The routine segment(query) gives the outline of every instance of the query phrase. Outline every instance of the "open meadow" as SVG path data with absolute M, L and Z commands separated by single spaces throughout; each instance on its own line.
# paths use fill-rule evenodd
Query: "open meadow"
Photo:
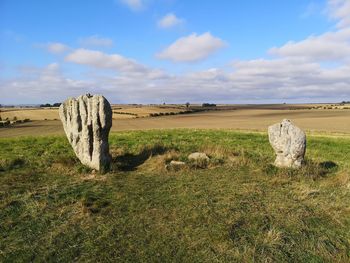
M 112 160 L 111 172 L 100 174 L 81 164 L 75 155 L 64 134 L 61 121 L 57 119 L 57 109 L 23 110 L 24 114 L 15 116 L 31 117 L 32 121 L 0 128 L 0 217 L 0 261 L 81 262 L 252 262 L 350 262 L 350 109 L 323 109 L 287 108 L 269 105 L 257 107 L 235 107 L 181 114 L 165 115 L 165 109 L 158 110 L 153 106 L 141 112 L 140 108 L 127 107 L 127 118 L 118 118 L 113 113 L 113 127 L 109 137 Z M 284 118 L 291 118 L 296 125 L 307 131 L 306 165 L 299 170 L 277 168 L 272 165 L 275 156 L 267 137 L 266 127 Z M 189 163 L 179 170 L 167 170 L 166 165 L 172 160 L 186 161 L 189 153 L 197 151 L 204 152 L 211 158 L 207 168 L 201 169 Z M 131 114 L 158 114 L 162 111 L 164 115 L 142 117 Z
M 306 166 L 299 170 L 279 169 L 272 166 L 274 154 L 269 144 L 266 134 L 237 132 L 224 130 L 174 130 L 114 132 L 110 134 L 110 146 L 113 159 L 111 172 L 103 175 L 91 172 L 88 168 L 80 164 L 65 136 L 53 136 L 6 138 L 0 139 L 0 240 L 0 262 L 20 261 L 61 262 L 77 261 L 82 262 L 252 262 L 348 262 L 350 258 L 350 165 L 349 160 L 350 138 L 340 137 L 331 138 L 309 136 L 306 157 Z M 185 160 L 187 155 L 194 151 L 203 151 L 211 157 L 208 169 L 198 169 L 190 165 L 178 171 L 167 171 L 164 165 L 172 159 Z

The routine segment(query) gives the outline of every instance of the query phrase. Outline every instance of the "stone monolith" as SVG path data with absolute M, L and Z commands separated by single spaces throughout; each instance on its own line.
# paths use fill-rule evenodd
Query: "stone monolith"
M 59 107 L 59 114 L 67 137 L 76 155 L 83 164 L 93 169 L 104 172 L 109 169 L 111 158 L 109 151 L 108 137 L 110 129 L 112 125 L 112 110 L 108 101 L 101 95 L 92 95 L 88 94 L 79 96 L 77 99 L 73 98 L 69 98 Z
M 286 167 L 297 168 L 301 167 L 303 162 L 306 148 L 306 136 L 304 132 L 299 128 L 293 124 L 290 120 L 285 119 L 281 122 L 268 127 L 269 140 L 276 154 L 276 159 L 274 163 L 276 167 Z

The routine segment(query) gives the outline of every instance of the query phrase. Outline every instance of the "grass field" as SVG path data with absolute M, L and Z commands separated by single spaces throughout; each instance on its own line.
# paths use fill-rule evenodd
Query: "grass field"
M 180 130 L 125 131 L 109 135 L 113 159 L 113 171 L 103 175 L 93 173 L 79 163 L 65 137 L 61 136 L 6 138 L 0 139 L 0 262 L 69 262 L 73 261 L 84 262 L 350 262 L 350 138 L 308 137 L 307 164 L 302 170 L 276 169 L 271 164 L 275 158 L 265 133 L 243 133 L 225 130 Z M 197 169 L 190 166 L 177 172 L 166 171 L 164 165 L 171 159 L 185 160 L 187 155 L 195 151 L 205 151 L 211 158 L 208 169 Z

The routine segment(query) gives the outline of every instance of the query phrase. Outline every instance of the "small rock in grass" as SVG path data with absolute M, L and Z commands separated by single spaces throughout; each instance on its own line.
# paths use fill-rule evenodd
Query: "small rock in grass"
M 193 153 L 191 153 L 188 157 L 189 161 L 190 161 L 197 167 L 202 168 L 206 168 L 208 164 L 210 159 L 209 158 L 205 153 L 197 152 Z
M 166 169 L 169 170 L 177 171 L 185 167 L 186 165 L 186 163 L 181 161 L 176 161 L 172 160 L 167 166 L 166 164 Z

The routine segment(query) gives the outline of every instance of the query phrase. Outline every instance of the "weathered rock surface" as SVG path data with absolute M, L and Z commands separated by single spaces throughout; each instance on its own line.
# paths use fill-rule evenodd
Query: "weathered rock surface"
M 202 168 L 205 168 L 208 164 L 210 159 L 209 158 L 205 153 L 197 152 L 193 153 L 192 153 L 188 156 L 188 160 L 192 162 L 195 166 Z
M 112 123 L 112 110 L 108 101 L 101 95 L 88 95 L 80 95 L 77 99 L 73 98 L 69 98 L 59 107 L 59 114 L 67 137 L 81 163 L 93 169 L 101 171 L 105 171 L 109 169 L 111 158 L 109 151 L 108 136 Z
M 169 164 L 166 165 L 166 169 L 170 171 L 171 170 L 176 171 L 180 170 L 186 166 L 186 163 L 185 162 L 172 160 Z
M 274 163 L 276 167 L 286 167 L 299 168 L 303 164 L 306 147 L 306 136 L 304 132 L 299 128 L 293 124 L 290 120 L 285 119 L 281 122 L 268 127 L 269 140 L 276 154 L 276 159 Z

